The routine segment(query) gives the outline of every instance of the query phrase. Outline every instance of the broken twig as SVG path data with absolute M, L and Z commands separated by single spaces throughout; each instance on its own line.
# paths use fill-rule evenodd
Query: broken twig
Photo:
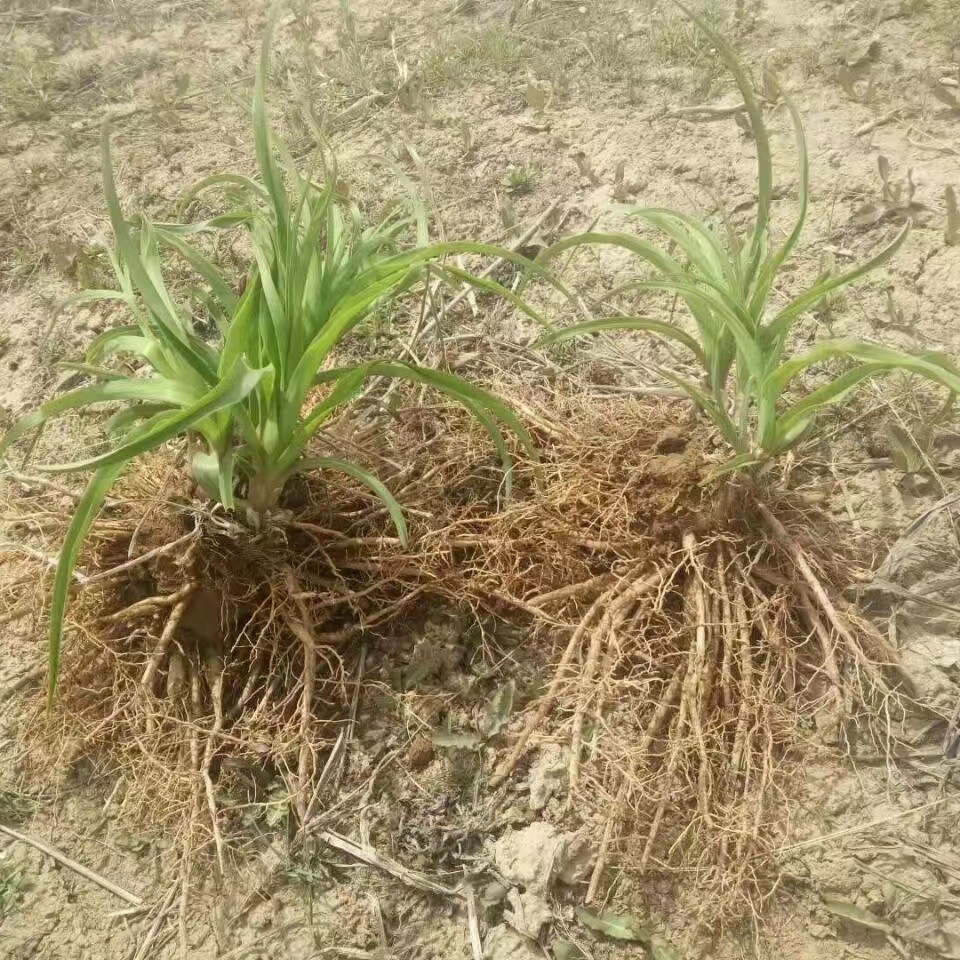
M 22 833 L 5 825 L 0 824 L 0 833 L 4 833 L 14 839 L 33 847 L 70 869 L 134 906 L 143 906 L 143 900 L 139 897 L 118 886 L 111 881 L 73 860 L 57 849 L 42 841 Z
M 330 831 L 320 831 L 315 835 L 326 844 L 361 862 L 385 872 L 407 885 L 425 892 L 447 897 L 459 898 L 463 895 L 460 889 L 441 884 L 421 873 L 408 868 L 371 848 L 364 846 Z
M 903 115 L 903 109 L 895 109 L 872 120 L 860 126 L 853 132 L 856 137 L 862 136 L 898 119 Z

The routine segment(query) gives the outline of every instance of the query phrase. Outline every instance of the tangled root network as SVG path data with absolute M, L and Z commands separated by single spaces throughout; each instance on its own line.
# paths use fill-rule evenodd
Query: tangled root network
M 428 603 L 465 604 L 522 624 L 541 658 L 554 661 L 542 693 L 510 727 L 488 773 L 491 790 L 520 776 L 532 746 L 545 736 L 568 743 L 568 800 L 596 833 L 598 856 L 587 899 L 601 897 L 613 863 L 634 871 L 680 871 L 710 885 L 716 898 L 764 895 L 785 797 L 782 771 L 813 724 L 828 738 L 897 699 L 903 683 L 886 643 L 837 599 L 830 585 L 847 580 L 850 561 L 827 523 L 798 497 L 763 490 L 748 482 L 708 480 L 718 457 L 685 406 L 637 401 L 605 405 L 570 397 L 548 418 L 522 397 L 517 405 L 538 430 L 543 462 L 518 464 L 514 499 L 499 506 L 500 478 L 488 446 L 467 419 L 448 411 L 400 412 L 393 450 L 380 450 L 371 462 L 407 509 L 413 537 L 408 549 L 392 538 L 383 506 L 340 478 L 313 478 L 292 485 L 281 513 L 257 532 L 192 498 L 189 479 L 168 461 L 147 462 L 126 480 L 87 543 L 84 582 L 74 598 L 56 709 L 33 727 L 32 738 L 47 750 L 91 757 L 128 783 L 128 797 L 150 821 L 177 829 L 193 847 L 209 845 L 222 863 L 238 844 L 245 806 L 257 796 L 257 770 L 279 772 L 300 825 L 338 803 L 349 718 L 362 694 L 366 637 L 384 637 Z M 34 569 L 6 580 L 7 600 L 37 581 Z

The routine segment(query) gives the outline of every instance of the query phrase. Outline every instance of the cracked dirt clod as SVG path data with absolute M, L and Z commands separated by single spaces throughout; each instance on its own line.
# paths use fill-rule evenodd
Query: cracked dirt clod
M 522 936 L 509 926 L 505 924 L 494 927 L 490 930 L 485 938 L 483 955 L 486 960 L 542 960 L 543 955 L 534 942 Z
M 509 907 L 505 913 L 505 918 L 513 929 L 527 938 L 538 940 L 542 932 L 554 919 L 552 908 L 542 895 L 534 891 L 520 892 L 515 888 L 508 893 Z
M 526 889 L 545 891 L 556 881 L 568 884 L 577 882 L 587 876 L 592 860 L 592 851 L 586 838 L 579 833 L 562 833 L 552 824 L 542 821 L 537 821 L 519 830 L 510 830 L 499 838 L 494 847 L 494 859 L 497 867 L 507 880 Z
M 551 798 L 560 791 L 567 778 L 568 759 L 566 749 L 556 744 L 546 744 L 539 752 L 530 769 L 528 779 L 530 799 L 529 803 L 531 810 L 538 811 L 544 809 Z
M 948 501 L 932 509 L 918 520 L 891 548 L 887 557 L 876 572 L 871 589 L 867 594 L 868 607 L 881 614 L 894 614 L 903 665 L 910 673 L 921 697 L 927 702 L 949 710 L 956 704 L 957 690 L 949 675 L 960 666 L 960 642 L 956 638 L 956 608 L 960 608 L 960 552 L 955 525 L 958 519 L 956 504 Z

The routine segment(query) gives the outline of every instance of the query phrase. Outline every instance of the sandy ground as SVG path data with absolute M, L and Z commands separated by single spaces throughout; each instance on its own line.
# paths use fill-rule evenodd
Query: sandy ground
M 284 26 L 270 99 L 295 154 L 311 147 L 297 107 L 305 99 L 329 127 L 350 192 L 371 212 L 402 191 L 404 175 L 427 197 L 439 236 L 508 240 L 557 202 L 533 243 L 590 226 L 622 224 L 614 199 L 748 218 L 754 203 L 752 145 L 734 119 L 688 109 L 730 106 L 737 98 L 714 53 L 666 2 L 609 0 L 414 0 L 298 0 Z M 109 120 L 122 196 L 130 208 L 170 217 L 181 189 L 214 170 L 251 168 L 248 99 L 266 11 L 256 0 L 77 0 L 67 8 L 38 0 L 4 0 L 0 19 L 0 424 L 50 393 L 60 376 L 56 366 L 117 318 L 106 308 L 57 310 L 65 296 L 109 279 L 96 244 L 108 231 L 99 178 L 99 129 Z M 861 260 L 912 217 L 915 228 L 896 260 L 807 322 L 811 339 L 817 327 L 960 356 L 960 246 L 947 230 L 946 188 L 960 188 L 960 27 L 954 0 L 725 0 L 697 8 L 732 35 L 752 66 L 775 69 L 807 123 L 813 187 L 808 232 L 785 282 L 796 289 L 823 270 Z M 938 744 L 920 732 L 915 753 L 897 764 L 846 761 L 813 742 L 794 788 L 780 881 L 764 916 L 722 931 L 698 931 L 657 883 L 621 890 L 617 901 L 654 922 L 682 957 L 960 957 L 960 850 L 954 833 L 960 806 Z M 391 956 L 445 960 L 471 956 L 463 905 L 428 896 L 365 868 L 303 863 L 261 895 L 262 852 L 223 887 L 198 879 L 189 930 L 164 916 L 148 957 Z M 175 844 L 146 823 L 132 824 L 84 770 L 43 774 L 20 767 L 12 743 L 29 685 L 5 698 L 4 717 L 10 740 L 0 775 L 0 820 L 42 838 L 150 902 L 173 904 Z M 870 390 L 857 402 L 858 428 L 842 440 L 831 495 L 857 538 L 878 534 L 877 562 L 888 544 L 952 488 L 950 424 L 921 438 L 925 396 L 893 382 Z M 13 958 L 130 958 L 138 955 L 150 924 L 122 913 L 126 904 L 35 850 L 11 841 L 0 860 L 0 954 Z M 954 619 L 945 615 L 914 663 L 938 703 L 958 699 Z M 940 488 L 903 475 L 888 437 L 889 422 L 913 431 L 942 466 Z M 40 659 L 29 621 L 0 625 L 0 680 L 11 685 Z M 776 115 L 778 219 L 786 224 L 795 206 L 797 177 L 786 118 Z M 343 820 L 341 830 L 382 829 L 396 803 L 418 809 L 417 789 L 399 777 L 392 795 L 371 798 L 361 823 Z M 553 955 L 509 937 L 496 909 L 483 919 L 493 960 Z M 578 281 L 587 291 L 623 275 L 624 261 L 611 255 L 579 265 Z M 594 940 L 571 926 L 587 957 L 645 957 L 643 946 Z M 510 341 L 529 334 L 514 318 L 475 315 L 470 327 Z M 603 388 L 610 358 L 585 352 L 575 358 L 585 380 Z M 923 529 L 943 573 L 956 566 L 948 531 Z M 573 918 L 571 894 L 551 891 L 558 941 Z M 505 824 L 485 824 L 488 857 Z M 410 856 L 417 844 L 394 837 L 393 855 Z M 624 376 L 628 386 L 642 381 L 639 367 Z

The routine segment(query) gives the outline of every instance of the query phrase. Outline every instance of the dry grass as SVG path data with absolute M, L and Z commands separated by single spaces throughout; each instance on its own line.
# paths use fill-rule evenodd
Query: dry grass
M 686 405 L 554 397 L 555 418 L 547 420 L 528 393 L 517 403 L 538 426 L 544 457 L 540 495 L 529 463 L 519 468 L 517 500 L 497 513 L 498 471 L 482 438 L 467 419 L 447 409 L 401 409 L 393 449 L 378 454 L 394 470 L 389 486 L 409 511 L 415 547 L 406 552 L 386 536 L 383 508 L 348 486 L 311 481 L 289 491 L 285 514 L 257 536 L 192 499 L 185 475 L 162 459 L 136 469 L 95 529 L 82 564 L 88 579 L 74 604 L 57 708 L 29 726 L 29 749 L 60 767 L 79 756 L 91 758 L 108 778 L 124 778 L 127 812 L 181 835 L 187 863 L 203 849 L 216 853 L 222 868 L 244 841 L 252 812 L 270 824 L 288 816 L 301 828 L 338 801 L 345 732 L 359 693 L 360 636 L 388 637 L 436 605 L 466 605 L 524 625 L 536 657 L 557 662 L 546 691 L 517 722 L 489 773 L 489 789 L 508 788 L 541 735 L 569 743 L 568 801 L 595 830 L 600 853 L 588 899 L 605 895 L 610 865 L 623 860 L 631 872 L 673 872 L 709 891 L 711 917 L 758 906 L 774 883 L 769 871 L 788 797 L 782 772 L 813 725 L 839 742 L 846 725 L 898 697 L 895 659 L 882 640 L 837 603 L 830 585 L 847 582 L 850 562 L 835 532 L 796 497 L 704 481 L 715 456 L 702 426 L 690 422 Z M 24 566 L 22 554 L 3 591 L 11 609 L 36 595 L 37 567 Z M 265 796 L 258 770 L 286 786 Z M 7 509 L 38 513 L 35 503 L 11 503 Z

